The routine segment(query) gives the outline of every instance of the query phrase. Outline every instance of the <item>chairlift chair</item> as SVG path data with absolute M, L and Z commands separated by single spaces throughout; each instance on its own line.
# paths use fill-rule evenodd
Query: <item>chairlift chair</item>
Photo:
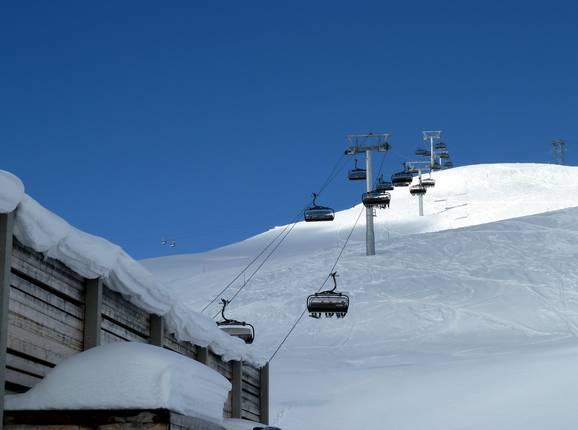
M 307 307 L 310 317 L 318 319 L 322 316 L 329 317 L 335 316 L 338 318 L 343 318 L 347 314 L 349 305 L 349 297 L 343 293 L 335 291 L 337 287 L 336 280 L 337 272 L 334 272 L 329 275 L 333 278 L 334 286 L 331 290 L 324 291 L 310 295 L 307 299 Z
M 410 163 L 407 163 L 407 162 L 403 164 L 405 172 L 414 175 L 419 173 L 419 169 L 414 166 Z
M 435 150 L 445 150 L 447 149 L 447 145 L 446 144 L 442 142 L 439 142 L 435 144 L 434 147 Z
M 427 149 L 418 148 L 417 150 L 416 148 L 415 155 L 418 156 L 423 156 L 432 155 L 426 153 L 430 151 L 425 150 Z
M 380 191 L 374 190 L 374 191 L 363 193 L 362 197 L 362 201 L 365 207 L 374 208 L 376 207 L 382 209 L 388 208 L 391 200 L 391 196 L 389 192 L 384 191 Z
M 378 180 L 376 184 L 375 190 L 380 192 L 393 190 L 394 188 L 393 184 L 391 182 L 383 181 L 383 174 L 381 174 L 378 179 Z
M 431 188 L 435 187 L 435 180 L 432 178 L 424 178 L 421 182 L 422 186 L 426 188 Z
M 421 183 L 415 185 L 413 185 L 409 187 L 409 191 L 412 196 L 421 196 L 425 195 L 427 191 L 425 186 Z
M 361 168 L 357 168 L 357 159 L 355 159 L 355 168 L 348 171 L 348 179 L 351 180 L 365 180 L 366 178 L 366 170 Z
M 439 154 L 439 158 L 442 159 L 446 160 L 450 158 L 449 153 L 445 152 L 443 152 Z
M 317 205 L 316 202 L 317 194 L 313 192 L 313 199 L 312 206 L 304 210 L 304 220 L 307 222 L 333 221 L 335 217 L 335 213 L 333 209 L 328 207 Z
M 441 170 L 442 167 L 440 163 L 436 161 L 431 165 L 431 170 L 433 171 L 437 171 Z
M 413 175 L 412 174 L 405 171 L 401 171 L 401 172 L 394 173 L 391 177 L 391 183 L 392 183 L 394 187 L 409 186 L 411 183 L 413 179 Z
M 221 315 L 223 320 L 216 323 L 219 328 L 228 334 L 240 338 L 247 344 L 253 343 L 255 336 L 255 331 L 254 326 L 246 322 L 229 319 L 224 314 L 226 306 L 228 305 L 229 301 L 221 299 L 223 306 L 221 311 Z
M 452 168 L 454 167 L 454 163 L 452 161 L 449 161 L 445 162 L 443 167 L 446 168 Z

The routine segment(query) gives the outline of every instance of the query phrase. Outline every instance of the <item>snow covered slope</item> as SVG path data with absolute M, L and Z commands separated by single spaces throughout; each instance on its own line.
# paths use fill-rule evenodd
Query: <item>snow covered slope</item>
M 364 216 L 338 266 L 340 288 L 352 298 L 350 312 L 344 320 L 304 318 L 272 364 L 273 421 L 288 430 L 349 428 L 440 429 L 569 429 L 578 426 L 578 411 L 573 400 L 578 394 L 578 248 L 578 207 L 578 175 L 578 168 L 543 165 L 512 165 L 465 166 L 436 174 L 437 186 L 426 198 L 426 217 L 417 218 L 417 202 L 403 189 L 395 189 L 390 210 L 380 211 L 376 220 L 377 256 L 364 257 Z M 299 224 L 279 250 L 231 304 L 231 317 L 254 321 L 257 331 L 256 348 L 271 353 L 304 307 L 305 297 L 320 287 L 361 207 L 337 213 L 336 222 L 311 225 Z M 280 228 L 240 243 L 204 254 L 150 260 L 144 263 L 175 292 L 180 291 L 183 303 L 199 310 L 278 232 Z M 240 285 L 240 281 L 224 295 L 229 298 Z

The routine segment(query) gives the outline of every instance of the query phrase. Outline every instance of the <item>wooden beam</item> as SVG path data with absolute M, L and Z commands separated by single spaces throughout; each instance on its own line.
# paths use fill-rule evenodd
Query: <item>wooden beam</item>
M 4 401 L 6 373 L 6 362 L 7 343 L 8 321 L 9 299 L 10 288 L 11 267 L 13 240 L 14 216 L 14 212 L 4 214 L 0 214 L 0 430 L 3 430 L 4 412 Z
M 87 350 L 101 344 L 102 309 L 103 284 L 102 279 L 98 278 L 99 279 L 89 279 L 86 281 L 85 300 L 84 336 L 83 350 Z
M 164 319 L 162 316 L 151 314 L 150 317 L 150 332 L 149 343 L 156 346 L 160 347 L 164 347 Z
M 260 369 L 260 421 L 264 424 L 269 424 L 269 363 L 268 363 Z
M 231 403 L 232 409 L 231 418 L 241 418 L 242 408 L 242 361 L 233 361 L 232 364 L 232 379 L 231 377 L 232 390 Z

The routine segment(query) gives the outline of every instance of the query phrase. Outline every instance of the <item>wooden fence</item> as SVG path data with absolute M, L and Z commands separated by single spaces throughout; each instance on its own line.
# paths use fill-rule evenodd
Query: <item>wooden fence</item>
M 69 356 L 98 345 L 119 341 L 132 341 L 149 343 L 163 347 L 196 360 L 214 369 L 231 381 L 233 386 L 223 411 L 224 417 L 243 418 L 264 422 L 268 422 L 268 365 L 259 370 L 247 363 L 225 361 L 211 351 L 188 342 L 178 341 L 173 334 L 166 332 L 162 317 L 150 314 L 126 300 L 122 295 L 111 290 L 99 279 L 87 280 L 71 270 L 59 261 L 44 256 L 20 244 L 12 235 L 13 214 L 0 215 L 0 393 L 3 405 L 3 389 L 8 393 L 21 393 L 33 387 L 56 365 Z

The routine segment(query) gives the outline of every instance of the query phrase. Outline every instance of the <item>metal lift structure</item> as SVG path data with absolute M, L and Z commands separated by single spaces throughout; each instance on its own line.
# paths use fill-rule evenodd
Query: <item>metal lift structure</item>
M 345 151 L 345 155 L 354 156 L 361 153 L 365 153 L 366 169 L 366 192 L 372 192 L 373 183 L 372 174 L 372 151 L 387 152 L 391 147 L 388 142 L 389 133 L 368 133 L 366 134 L 349 134 L 346 137 L 350 145 Z M 366 207 L 366 255 L 369 256 L 375 255 L 375 241 L 373 217 L 373 207 Z

